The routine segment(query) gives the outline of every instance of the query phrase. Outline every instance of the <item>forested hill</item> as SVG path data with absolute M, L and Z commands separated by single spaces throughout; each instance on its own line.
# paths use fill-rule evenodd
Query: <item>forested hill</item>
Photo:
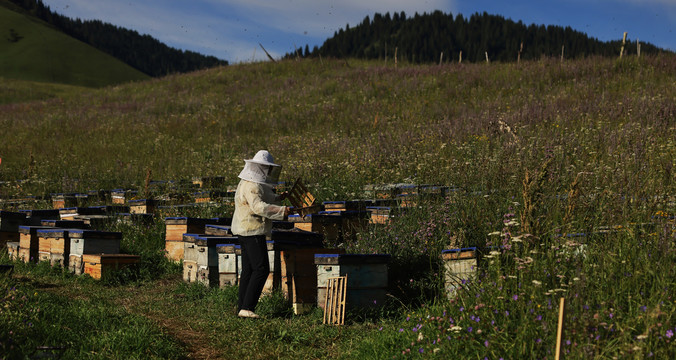
M 490 60 L 503 62 L 516 61 L 521 48 L 521 59 L 538 59 L 544 56 L 560 56 L 563 50 L 565 58 L 578 58 L 592 55 L 611 56 L 618 56 L 622 45 L 622 40 L 603 42 L 568 27 L 537 25 L 527 25 L 507 19 L 501 16 L 477 13 L 466 19 L 461 15 L 455 16 L 437 11 L 430 14 L 418 15 L 407 18 L 405 12 L 383 15 L 376 13 L 372 19 L 367 16 L 361 23 L 353 27 L 348 26 L 338 31 L 320 47 L 315 47 L 312 51 L 306 46 L 304 51 L 299 51 L 299 55 L 307 57 L 323 56 L 338 57 L 351 57 L 368 59 L 393 58 L 396 50 L 398 58 L 416 63 L 439 62 L 443 51 L 443 61 L 458 60 L 462 51 L 462 61 L 485 61 L 487 53 Z M 640 47 L 641 54 L 649 54 L 664 51 L 649 43 L 641 42 Z M 628 38 L 624 54 L 637 54 L 636 41 Z M 619 32 L 618 39 L 622 38 L 623 34 Z M 287 54 L 288 58 L 298 54 Z
M 40 0 L 8 0 L 11 2 L 70 36 L 88 44 L 116 58 L 148 75 L 155 77 L 173 73 L 182 73 L 222 65 L 228 65 L 227 61 L 219 59 L 213 56 L 206 56 L 195 52 L 179 50 L 168 46 L 156 39 L 148 35 L 142 35 L 135 31 L 119 27 L 96 20 L 82 21 L 78 19 L 74 20 L 54 12 Z

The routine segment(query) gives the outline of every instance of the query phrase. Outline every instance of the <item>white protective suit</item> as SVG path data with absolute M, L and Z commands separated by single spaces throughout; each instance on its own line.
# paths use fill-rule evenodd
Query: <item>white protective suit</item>
M 271 155 L 266 150 L 260 150 L 252 160 L 245 160 L 246 164 L 239 176 L 240 180 L 235 195 L 235 209 L 232 221 L 231 230 L 234 235 L 245 236 L 270 235 L 272 227 L 272 220 L 284 220 L 285 207 L 279 205 L 279 198 L 273 191 L 271 184 L 275 183 L 281 169 L 280 165 L 275 164 Z

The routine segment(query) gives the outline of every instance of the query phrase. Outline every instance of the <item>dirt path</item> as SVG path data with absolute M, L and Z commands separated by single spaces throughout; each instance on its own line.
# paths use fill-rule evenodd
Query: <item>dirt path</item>
M 210 342 L 210 335 L 195 327 L 188 321 L 186 321 L 185 306 L 171 306 L 176 305 L 174 301 L 166 301 L 170 299 L 174 299 L 178 296 L 173 292 L 180 280 L 172 278 L 168 278 L 137 287 L 130 286 L 111 289 L 117 293 L 109 297 L 113 302 L 125 308 L 127 312 L 144 317 L 160 328 L 162 332 L 171 337 L 186 349 L 188 359 L 210 360 L 221 359 L 221 351 Z M 42 286 L 43 290 L 74 299 L 82 299 L 88 296 L 79 291 L 77 287 L 67 286 Z

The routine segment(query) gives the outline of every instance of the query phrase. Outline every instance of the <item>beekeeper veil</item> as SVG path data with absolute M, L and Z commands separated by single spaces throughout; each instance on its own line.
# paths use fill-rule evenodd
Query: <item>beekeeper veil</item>
M 274 159 L 268 151 L 264 150 L 260 150 L 256 154 L 253 159 L 245 160 L 245 165 L 238 177 L 242 179 L 262 184 L 272 185 L 277 183 L 281 172 L 282 166 L 274 163 Z

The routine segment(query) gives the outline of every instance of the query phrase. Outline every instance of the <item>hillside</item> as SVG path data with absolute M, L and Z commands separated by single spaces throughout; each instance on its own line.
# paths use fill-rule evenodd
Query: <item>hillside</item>
M 42 82 L 58 83 L 91 87 L 99 87 L 128 82 L 148 79 L 148 76 L 117 59 L 67 35 L 39 20 L 22 12 L 17 8 L 5 0 L 0 0 L 0 69 L 0 77 Z
M 24 12 L 44 21 L 60 31 L 122 61 L 140 71 L 151 76 L 156 77 L 174 73 L 183 73 L 218 66 L 228 65 L 227 61 L 219 59 L 213 56 L 207 56 L 192 51 L 175 49 L 146 34 L 142 35 L 136 31 L 120 27 L 97 20 L 74 20 L 53 11 L 40 0 L 1 0 L 10 2 L 22 8 Z

